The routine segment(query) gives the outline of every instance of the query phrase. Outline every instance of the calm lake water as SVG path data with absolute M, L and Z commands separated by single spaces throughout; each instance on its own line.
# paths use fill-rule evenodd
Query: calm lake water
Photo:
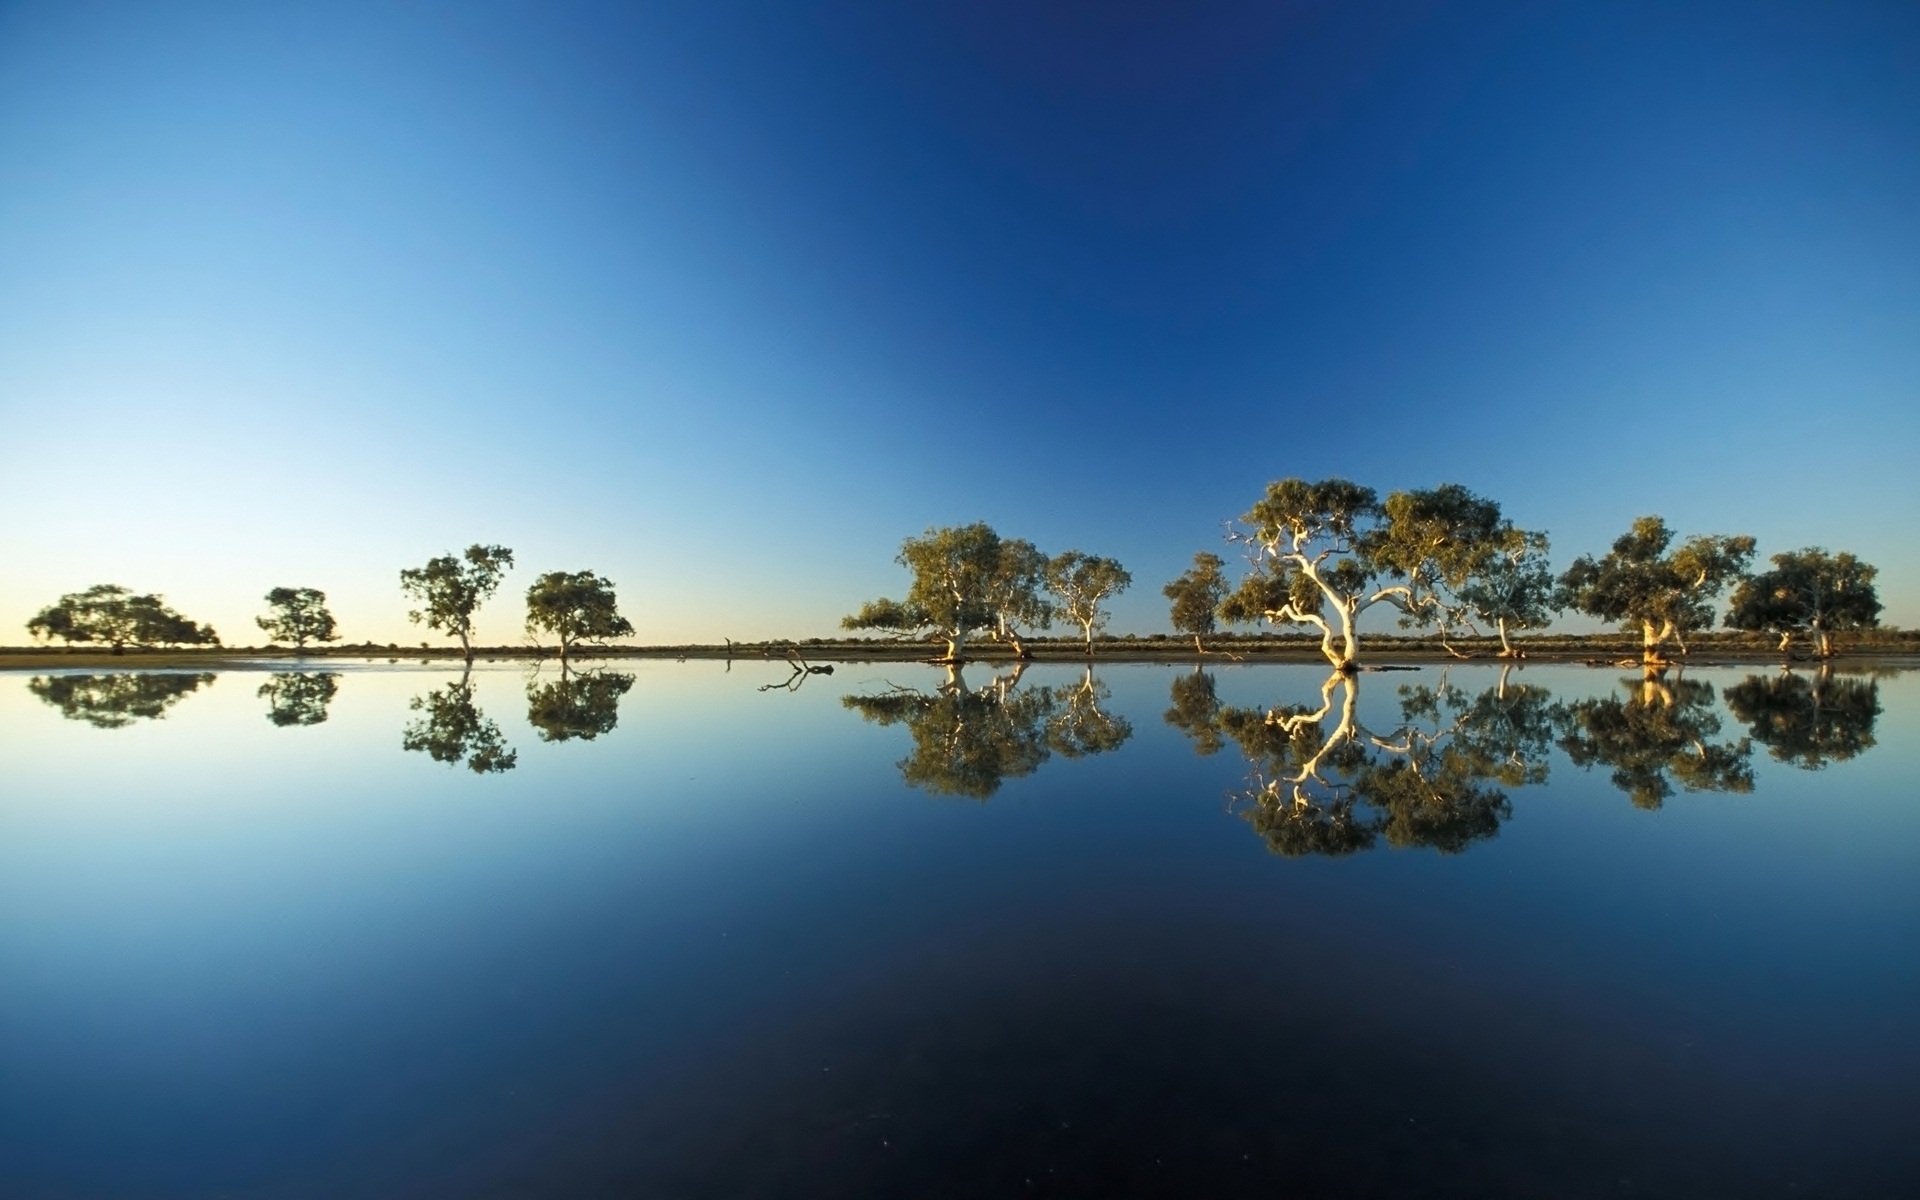
M 642 661 L 562 680 L 555 668 L 329 665 L 327 674 L 0 674 L 0 1193 L 10 1197 L 1914 1196 L 1920 1186 L 1920 676 L 1693 669 L 1653 687 L 1621 671 L 1472 665 L 1364 675 L 1350 691 L 1307 666 L 1032 668 L 1017 680 L 976 666 L 956 685 L 921 664 L 848 665 L 784 691 L 776 664 Z

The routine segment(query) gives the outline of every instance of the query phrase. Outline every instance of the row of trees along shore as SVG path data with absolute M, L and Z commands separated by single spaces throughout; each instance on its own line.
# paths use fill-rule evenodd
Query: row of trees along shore
M 102 585 L 63 596 L 27 622 L 35 640 L 107 646 L 117 655 L 129 647 L 219 646 L 218 633 L 177 614 L 157 595 L 135 595 L 122 586 Z M 498 589 L 513 560 L 513 551 L 503 546 L 474 544 L 460 555 L 446 554 L 400 572 L 401 591 L 418 606 L 409 612 L 410 621 L 459 640 L 466 661 L 473 661 L 474 614 Z M 613 583 L 589 571 L 554 571 L 539 576 L 526 592 L 528 635 L 553 637 L 563 663 L 581 643 L 595 644 L 634 634 L 633 625 L 619 613 Z M 269 612 L 255 620 L 272 641 L 289 643 L 298 651 L 338 640 L 337 625 L 322 591 L 308 587 L 275 587 L 265 597 Z
M 1712 628 L 1718 599 L 1732 590 L 1724 621 L 1727 628 L 1775 634 L 1784 653 L 1803 636 L 1821 657 L 1832 657 L 1836 633 L 1878 627 L 1877 570 L 1848 553 L 1811 548 L 1773 556 L 1771 571 L 1751 573 L 1756 543 L 1752 536 L 1698 535 L 1680 541 L 1659 516 L 1642 517 L 1601 556 L 1584 555 L 1557 577 L 1549 567 L 1547 534 L 1516 527 L 1496 503 L 1456 484 L 1388 494 L 1339 478 L 1315 482 L 1290 477 L 1277 482 L 1225 535 L 1248 564 L 1236 583 L 1220 553 L 1198 552 L 1190 569 L 1164 587 L 1173 626 L 1205 653 L 1203 638 L 1225 626 L 1305 627 L 1319 632 L 1321 651 L 1336 671 L 1351 672 L 1360 662 L 1362 613 L 1382 604 L 1396 611 L 1402 628 L 1430 631 L 1450 653 L 1462 636 L 1498 635 L 1501 658 L 1519 657 L 1513 633 L 1545 629 L 1560 612 L 1573 611 L 1639 632 L 1643 662 L 1663 665 L 1670 651 L 1686 654 L 1688 636 Z M 929 530 L 904 542 L 898 560 L 913 576 L 905 598 L 872 600 L 842 621 L 843 627 L 945 644 L 945 661 L 962 661 L 970 637 L 1002 641 L 1023 659 L 1030 653 L 1022 637 L 1062 616 L 1081 626 L 1089 655 L 1094 632 L 1108 619 L 1103 605 L 1132 581 L 1119 562 L 1073 550 L 1050 559 L 1026 540 L 1003 538 L 985 523 Z
M 1811 548 L 1774 555 L 1771 570 L 1753 573 L 1754 537 L 1699 534 L 1680 541 L 1660 516 L 1641 516 L 1602 556 L 1583 555 L 1558 576 L 1550 569 L 1548 535 L 1514 526 L 1495 502 L 1456 484 L 1388 494 L 1343 479 L 1275 481 L 1225 536 L 1246 564 L 1235 581 L 1222 554 L 1202 550 L 1188 570 L 1163 587 L 1173 627 L 1205 652 L 1204 638 L 1232 625 L 1317 630 L 1322 653 L 1338 672 L 1360 664 L 1362 614 L 1383 604 L 1397 613 L 1402 628 L 1429 632 L 1452 654 L 1464 636 L 1498 636 L 1501 658 L 1521 656 L 1512 634 L 1546 629 L 1562 611 L 1587 615 L 1639 633 L 1643 662 L 1658 666 L 1687 651 L 1688 637 L 1712 628 L 1720 599 L 1727 595 L 1726 628 L 1777 635 L 1783 654 L 1803 638 L 1820 657 L 1832 657 L 1835 635 L 1879 626 L 1876 569 L 1848 553 Z M 843 628 L 945 646 L 941 661 L 961 662 L 974 639 L 1003 643 L 1020 659 L 1031 657 L 1030 638 L 1059 621 L 1078 628 L 1087 654 L 1109 619 L 1107 604 L 1133 583 L 1120 561 L 1072 549 L 1054 556 L 978 523 L 933 529 L 905 540 L 897 560 L 912 576 L 905 598 L 872 600 L 842 620 Z M 61 598 L 26 623 L 35 640 L 111 647 L 218 646 L 217 633 L 175 612 L 158 596 L 102 584 Z M 514 563 L 508 547 L 477 544 L 399 573 L 411 620 L 457 640 L 471 662 L 474 616 Z M 563 660 L 578 646 L 631 636 L 634 627 L 618 611 L 613 584 L 589 570 L 541 575 L 526 592 L 528 634 L 554 638 Z M 269 637 L 299 650 L 339 639 L 323 593 L 313 588 L 276 587 L 266 597 L 270 612 L 256 621 Z

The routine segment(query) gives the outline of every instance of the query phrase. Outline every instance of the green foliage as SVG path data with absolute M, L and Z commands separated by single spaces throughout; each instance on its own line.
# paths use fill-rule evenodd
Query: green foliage
M 1193 635 L 1197 649 L 1203 649 L 1200 639 L 1215 632 L 1218 618 L 1217 611 L 1228 594 L 1229 586 L 1223 571 L 1224 561 L 1217 555 L 1202 550 L 1194 555 L 1193 566 L 1161 589 L 1171 605 L 1170 616 L 1172 627 L 1178 632 Z
M 1793 674 L 1751 677 L 1726 691 L 1725 700 L 1736 719 L 1747 725 L 1752 738 L 1769 748 L 1770 758 L 1808 770 L 1819 770 L 1830 762 L 1848 760 L 1876 745 L 1874 730 L 1881 711 L 1876 680 L 1831 677 L 1824 670 L 1812 680 Z
M 268 616 L 256 618 L 256 624 L 274 641 L 291 642 L 298 651 L 309 641 L 323 643 L 337 640 L 336 623 L 327 607 L 324 592 L 311 588 L 275 587 L 264 597 L 271 610 Z
M 34 678 L 28 682 L 29 691 L 56 709 L 67 719 L 82 721 L 102 729 L 122 728 L 141 720 L 158 720 L 182 698 L 215 681 L 211 673 L 139 673 L 98 675 L 60 675 Z
M 558 742 L 573 739 L 592 740 L 600 735 L 609 733 L 617 726 L 619 700 L 635 683 L 633 674 L 601 671 L 572 677 L 564 672 L 560 679 L 544 685 L 528 685 L 528 720 L 545 742 Z
M 1473 617 L 1498 629 L 1504 653 L 1512 653 L 1508 631 L 1542 629 L 1550 624 L 1559 607 L 1556 582 L 1548 560 L 1549 544 L 1547 534 L 1509 528 L 1489 550 L 1457 592 L 1459 600 Z
M 436 761 L 454 765 L 464 764 L 476 774 L 502 773 L 515 767 L 518 753 L 508 746 L 498 726 L 474 704 L 472 684 L 465 675 L 458 681 L 412 699 L 410 709 L 423 715 L 409 723 L 403 731 L 402 745 L 404 750 L 424 752 Z
M 1104 706 L 1111 696 L 1107 686 L 1094 678 L 1090 665 L 1078 687 L 1055 689 L 1053 696 L 1060 706 L 1047 720 L 1046 741 L 1052 751 L 1070 759 L 1091 756 L 1116 750 L 1133 736 L 1132 726 L 1124 716 L 1106 711 Z
M 430 559 L 423 567 L 401 570 L 400 579 L 403 592 L 421 606 L 409 612 L 409 620 L 458 638 L 468 661 L 472 660 L 471 638 L 474 614 L 480 605 L 497 590 L 505 571 L 513 566 L 513 551 L 504 547 L 472 544 L 460 558 L 449 554 Z
M 588 571 L 576 572 L 550 572 L 542 575 L 529 587 L 526 597 L 528 612 L 526 624 L 529 634 L 550 633 L 559 639 L 563 662 L 577 642 L 584 639 L 599 640 L 628 636 L 634 632 L 632 624 L 618 613 L 615 593 L 611 582 Z
M 1043 628 L 1050 624 L 1052 609 L 1040 595 L 1046 560 L 1030 543 L 1017 539 L 1003 539 L 985 523 L 931 529 L 919 537 L 906 539 L 896 560 L 913 574 L 905 600 L 883 599 L 872 601 L 841 622 L 845 629 L 876 629 L 901 637 L 945 639 L 949 661 L 962 659 L 967 638 L 977 632 L 1009 639 L 1020 652 L 1019 629 L 1023 626 Z
M 1721 722 L 1714 708 L 1715 694 L 1711 684 L 1687 680 L 1671 682 L 1651 674 L 1642 680 L 1622 680 L 1631 697 L 1624 702 L 1617 697 L 1588 698 L 1555 708 L 1559 744 L 1575 765 L 1586 768 L 1598 765 L 1612 767 L 1611 781 L 1641 809 L 1658 809 L 1673 795 L 1675 782 L 1688 791 L 1748 793 L 1753 789 L 1750 740 L 1720 741 Z
M 274 673 L 257 691 L 257 696 L 268 700 L 267 717 L 272 724 L 282 727 L 317 725 L 326 721 L 330 704 L 337 693 L 340 676 L 336 673 Z
M 1881 605 L 1875 584 L 1877 569 L 1846 552 L 1831 554 L 1819 547 L 1773 555 L 1773 569 L 1741 581 L 1732 596 L 1725 622 L 1729 628 L 1751 631 L 1767 631 L 1781 635 L 1783 651 L 1796 634 L 1808 633 L 1815 638 L 1817 651 L 1823 656 L 1831 655 L 1833 633 L 1878 627 Z
M 165 646 L 219 645 L 219 638 L 211 627 L 203 627 L 166 606 L 160 596 L 149 594 L 137 595 L 118 585 L 97 585 L 83 592 L 63 595 L 56 603 L 43 609 L 26 624 L 34 639 L 44 641 L 57 637 L 67 644 L 84 643 L 106 644 L 117 654 L 128 646 L 147 648 Z
M 1659 516 L 1640 517 L 1603 558 L 1581 557 L 1561 576 L 1558 604 L 1598 618 L 1642 629 L 1644 650 L 1650 660 L 1669 638 L 1685 650 L 1684 634 L 1712 627 L 1714 599 L 1743 575 L 1754 554 L 1754 539 L 1746 536 L 1696 536 L 1669 552 L 1674 535 Z
M 1109 618 L 1103 607 L 1108 599 L 1125 591 L 1132 582 L 1131 576 L 1117 559 L 1090 555 L 1077 550 L 1068 550 L 1046 563 L 1045 586 L 1059 601 L 1058 610 L 1074 623 L 1082 627 L 1087 651 L 1090 655 L 1094 633 L 1105 626 Z

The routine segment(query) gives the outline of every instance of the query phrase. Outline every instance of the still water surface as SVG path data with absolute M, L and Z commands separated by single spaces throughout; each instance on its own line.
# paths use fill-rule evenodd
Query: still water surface
M 1036 666 L 1017 678 L 972 667 L 957 684 L 925 665 L 865 664 L 793 681 L 772 665 L 640 661 L 563 679 L 554 669 L 336 666 L 305 673 L 0 674 L 0 1193 L 12 1197 L 1484 1196 L 1908 1196 L 1920 1193 L 1920 799 L 1920 676 L 1696 669 L 1657 685 L 1585 668 L 1454 666 L 1330 683 L 1309 666 Z

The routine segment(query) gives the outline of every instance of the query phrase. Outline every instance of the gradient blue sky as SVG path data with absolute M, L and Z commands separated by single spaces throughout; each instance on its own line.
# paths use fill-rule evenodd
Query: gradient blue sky
M 1683 532 L 1752 532 L 1766 554 L 1817 542 L 1878 562 L 1891 621 L 1920 622 L 1920 23 L 1912 4 L 1046 4 L 620 5 L 405 3 L 111 5 L 64 1 L 0 6 L 0 642 L 56 594 L 106 580 L 157 592 L 243 643 L 271 585 L 326 589 L 350 639 L 415 641 L 395 572 L 478 539 L 512 545 L 521 565 L 481 618 L 484 639 L 519 640 L 520 592 L 539 570 L 593 568 L 611 576 L 645 640 L 822 635 L 862 599 L 903 587 L 897 543 L 925 526 L 982 519 L 1041 544 L 1119 555 L 1135 571 L 1118 630 L 1165 629 L 1160 587 L 1277 476 L 1345 474 L 1385 490 L 1455 479 L 1499 499 L 1517 522 L 1550 531 L 1558 563 L 1603 546 L 1636 515 L 1658 511 Z

